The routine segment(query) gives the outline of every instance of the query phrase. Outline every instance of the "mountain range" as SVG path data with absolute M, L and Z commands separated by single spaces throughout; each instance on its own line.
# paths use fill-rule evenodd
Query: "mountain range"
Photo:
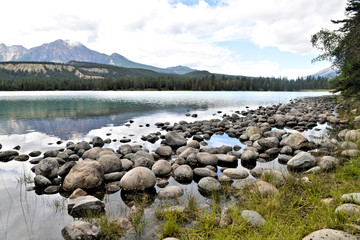
M 28 49 L 20 45 L 8 46 L 4 44 L 0 44 L 0 61 L 3 62 L 17 61 L 26 62 L 44 62 L 67 63 L 71 61 L 106 64 L 128 68 L 134 68 L 150 70 L 160 73 L 173 74 L 184 74 L 192 72 L 197 70 L 184 66 L 180 66 L 165 68 L 160 68 L 140 63 L 134 62 L 117 53 L 107 55 L 90 49 L 78 42 L 74 42 L 67 40 L 62 40 L 60 39 L 53 42 L 43 44 L 39 46 Z
M 320 77 L 333 78 L 338 75 L 338 69 L 331 67 L 327 67 L 329 68 L 326 68 L 316 73 L 311 75 L 311 76 L 316 77 Z

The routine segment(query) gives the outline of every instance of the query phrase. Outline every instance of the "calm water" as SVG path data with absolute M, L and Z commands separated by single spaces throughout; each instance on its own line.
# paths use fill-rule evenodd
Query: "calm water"
M 117 149 L 120 144 L 118 140 L 124 137 L 128 137 L 133 141 L 129 144 L 139 144 L 153 151 L 158 146 L 160 141 L 154 144 L 142 141 L 140 136 L 159 131 L 153 123 L 166 121 L 172 124 L 181 120 L 190 121 L 219 118 L 225 113 L 230 114 L 235 111 L 245 110 L 247 106 L 252 109 L 262 106 L 284 103 L 299 97 L 328 95 L 324 92 L 154 92 L 133 91 L 125 92 L 109 92 L 89 91 L 87 92 L 0 92 L 0 142 L 3 146 L 1 150 L 8 150 L 18 145 L 22 146 L 19 153 L 28 153 L 34 150 L 46 151 L 46 150 L 63 148 L 68 140 L 75 141 L 85 140 L 89 141 L 95 136 L 99 136 L 104 139 L 108 137 L 117 141 L 104 146 Z M 58 194 L 52 195 L 38 195 L 32 190 L 33 184 L 23 182 L 27 178 L 33 178 L 34 174 L 29 169 L 33 166 L 27 162 L 18 162 L 13 161 L 6 163 L 0 163 L 0 239 L 62 239 L 60 230 L 74 219 L 66 213 L 67 199 Z M 122 200 L 119 192 L 105 196 L 107 214 L 113 217 L 122 217 L 128 209 Z M 208 143 L 210 147 L 240 144 L 239 140 L 229 138 L 225 135 L 214 135 Z M 196 184 L 182 185 L 186 193 L 196 194 L 199 198 L 203 198 L 197 191 Z M 198 113 L 198 118 L 185 117 L 186 113 Z M 269 162 L 267 166 L 283 168 L 274 162 Z M 170 185 L 180 185 L 171 178 Z M 130 120 L 135 121 L 129 126 L 124 125 Z M 187 194 L 179 200 L 186 201 Z M 147 228 L 155 227 L 148 223 Z M 56 144 L 60 139 L 63 144 Z M 307 134 L 318 134 L 313 131 Z M 159 204 L 157 199 L 153 205 Z M 150 128 L 144 125 L 150 123 Z

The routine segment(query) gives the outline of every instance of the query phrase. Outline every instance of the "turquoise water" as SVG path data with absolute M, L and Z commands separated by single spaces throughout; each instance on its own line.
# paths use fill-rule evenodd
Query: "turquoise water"
M 117 141 L 105 146 L 117 149 L 120 144 L 119 139 L 126 137 L 131 139 L 131 144 L 139 144 L 151 151 L 155 149 L 160 143 L 151 144 L 140 139 L 142 135 L 146 135 L 160 130 L 153 125 L 157 122 L 168 122 L 172 124 L 184 120 L 189 122 L 222 117 L 222 115 L 244 110 L 248 107 L 254 109 L 260 106 L 267 106 L 280 103 L 286 103 L 292 99 L 303 97 L 327 95 L 326 92 L 179 92 L 153 92 L 139 91 L 107 92 L 89 91 L 85 92 L 71 91 L 67 92 L 0 92 L 0 142 L 3 146 L 1 150 L 8 150 L 18 145 L 22 147 L 18 153 L 28 153 L 34 150 L 47 151 L 45 150 L 64 148 L 68 140 L 76 142 L 82 140 L 90 141 L 94 136 L 99 136 L 104 139 L 108 137 Z M 61 239 L 61 229 L 74 219 L 66 213 L 67 199 L 58 194 L 52 195 L 37 195 L 33 189 L 34 185 L 25 180 L 32 179 L 34 175 L 29 169 L 33 166 L 29 163 L 12 161 L 7 163 L 0 163 L 0 239 Z M 106 210 L 116 217 L 123 216 L 127 208 L 123 202 L 119 192 L 106 196 Z M 225 136 L 214 135 L 212 139 L 208 142 L 210 147 L 240 144 L 239 140 L 229 138 Z M 197 192 L 197 184 L 182 185 L 186 193 Z M 186 117 L 186 113 L 198 113 L 198 118 Z M 171 178 L 170 185 L 180 185 Z M 275 163 L 268 163 L 275 168 L 280 167 Z M 127 125 L 129 120 L 133 120 L 133 124 Z M 151 124 L 147 128 L 144 124 Z M 58 140 L 64 143 L 57 144 Z

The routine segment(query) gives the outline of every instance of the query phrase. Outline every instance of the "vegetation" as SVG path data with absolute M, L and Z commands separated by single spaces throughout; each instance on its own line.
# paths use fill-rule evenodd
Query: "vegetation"
M 313 61 L 323 60 L 327 60 L 331 61 L 333 66 L 339 69 L 340 74 L 331 81 L 332 88 L 333 86 L 336 92 L 341 92 L 343 96 L 360 98 L 360 16 L 360 0 L 348 0 L 347 6 L 345 10 L 347 18 L 342 20 L 332 21 L 335 24 L 340 24 L 339 30 L 331 31 L 325 28 L 313 35 L 311 41 L 314 47 L 320 50 L 321 54 Z

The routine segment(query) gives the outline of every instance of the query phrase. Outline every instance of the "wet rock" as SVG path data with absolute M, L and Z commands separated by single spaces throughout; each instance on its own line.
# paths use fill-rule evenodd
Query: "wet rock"
M 56 158 L 59 153 L 59 151 L 57 150 L 48 150 L 50 151 L 46 151 L 43 155 L 44 155 L 44 158 L 53 157 L 54 158 L 55 156 Z
M 117 152 L 123 154 L 121 155 L 126 155 L 133 152 L 132 149 L 131 145 L 127 144 L 119 146 L 118 150 L 117 151 Z
M 345 232 L 339 230 L 329 229 L 322 229 L 311 233 L 302 239 L 303 240 L 320 240 L 324 239 L 329 240 L 340 240 L 338 239 L 347 240 L 355 240 L 359 238 L 355 236 Z
M 29 153 L 29 156 L 32 157 L 37 157 L 41 155 L 41 152 L 39 151 L 33 151 Z
M 55 194 L 59 192 L 61 188 L 59 187 L 61 186 L 57 186 L 51 185 L 53 186 L 49 186 L 44 189 L 44 193 L 47 194 Z
M 35 185 L 41 188 L 44 188 L 51 185 L 51 181 L 47 178 L 41 175 L 37 175 L 34 177 L 34 181 Z
M 169 183 L 167 179 L 160 179 L 159 181 L 158 179 L 157 186 L 161 188 L 162 188 L 166 187 Z
M 7 162 L 12 160 L 17 156 L 20 154 L 16 151 L 12 150 L 8 150 L 6 151 L 0 151 L 0 162 Z
M 79 188 L 75 190 L 74 190 L 70 196 L 69 195 L 69 199 L 74 199 L 82 196 L 86 196 L 87 194 L 88 193 L 80 188 Z
M 98 159 L 100 152 L 102 151 L 100 147 L 95 147 L 93 148 L 88 150 L 84 152 L 84 154 L 82 156 L 83 159 L 90 159 L 94 160 Z
M 348 194 L 343 194 L 341 198 L 342 201 L 348 203 L 360 204 L 360 193 L 350 193 Z
M 136 167 L 125 174 L 122 178 L 120 182 L 120 185 L 123 189 L 132 191 L 149 189 L 154 187 L 156 183 L 156 179 L 155 175 L 152 171 L 147 168 L 143 167 Z
M 120 159 L 114 154 L 108 154 L 101 156 L 97 161 L 103 166 L 104 172 L 104 173 L 119 172 L 122 170 L 122 164 Z
M 259 134 L 261 138 L 262 133 L 263 135 L 263 130 L 258 127 L 254 126 L 250 126 L 252 127 L 247 128 L 246 132 L 248 137 L 251 138 L 253 135 L 258 134 Z
M 166 158 L 167 158 L 171 157 L 172 153 L 172 148 L 168 146 L 161 146 L 157 148 L 155 152 L 157 154 L 161 157 Z
M 308 169 L 314 166 L 315 166 L 316 162 L 315 157 L 314 157 L 309 153 L 305 152 L 301 152 L 299 153 L 288 161 L 287 164 L 288 168 L 292 170 L 301 170 Z
M 217 165 L 218 163 L 218 159 L 216 155 L 207 153 L 205 152 L 198 152 L 196 156 L 198 163 L 202 164 L 203 165 Z
M 44 176 L 51 180 L 52 179 L 57 177 L 58 175 L 59 168 L 59 164 L 56 158 L 46 158 L 42 160 L 41 160 L 37 166 L 36 164 L 35 170 L 35 174 Z
M 59 168 L 58 175 L 63 178 L 67 175 L 73 166 L 75 166 L 76 162 L 74 161 L 71 161 L 67 162 Z
M 166 176 L 170 174 L 172 169 L 171 170 L 171 166 L 169 162 L 165 160 L 157 160 L 152 167 L 152 172 L 157 176 Z
M 22 147 L 18 145 L 13 148 L 15 150 L 20 150 L 21 148 Z
M 29 159 L 29 156 L 25 154 L 20 154 L 22 155 L 19 155 L 13 158 L 15 159 L 12 160 L 19 161 L 23 161 L 21 162 L 26 161 Z
M 158 192 L 158 198 L 161 199 L 176 199 L 182 196 L 184 193 L 183 189 L 178 186 L 169 186 L 163 189 Z
M 247 149 L 245 149 L 243 153 L 241 155 L 241 160 L 244 161 L 249 162 L 247 161 L 252 161 L 256 160 L 259 156 L 259 153 L 253 150 Z
M 182 165 L 178 167 L 177 167 L 174 172 L 174 177 L 176 181 L 183 181 L 185 182 L 192 181 L 193 177 L 193 172 L 190 166 L 186 165 Z
M 279 139 L 275 137 L 270 137 L 266 138 L 260 139 L 259 138 L 258 143 L 262 148 L 263 150 L 267 150 L 273 148 L 277 148 L 279 145 Z
M 222 145 L 223 146 L 216 148 L 218 149 L 218 153 L 221 154 L 227 154 L 227 153 L 232 151 L 234 149 L 230 146 Z
M 93 138 L 92 143 L 93 147 L 97 147 L 102 148 L 104 145 L 105 144 L 102 138 L 97 136 Z
M 68 212 L 71 216 L 76 217 L 83 217 L 89 214 L 91 214 L 96 215 L 104 212 L 105 210 L 105 206 L 104 202 L 95 197 L 90 195 L 85 195 L 87 196 L 82 196 L 74 199 L 70 199 L 70 200 L 68 204 Z
M 205 177 L 201 179 L 198 184 L 199 190 L 204 192 L 206 193 L 210 193 L 216 191 L 220 191 L 222 187 L 221 186 L 220 182 L 216 179 L 211 177 Z
M 131 142 L 131 139 L 127 138 L 123 138 L 119 140 L 121 143 L 126 143 Z
M 327 171 L 331 170 L 336 167 L 336 166 L 340 164 L 339 158 L 338 160 L 337 158 L 330 156 L 324 156 L 322 157 L 321 157 L 318 163 L 318 165 L 321 169 L 323 171 Z
M 172 132 L 168 132 L 165 136 L 165 141 L 167 145 L 173 148 L 177 148 L 183 146 L 185 146 L 187 143 L 186 138 L 185 140 L 184 136 L 179 133 L 171 131 Z
M 122 167 L 124 170 L 128 170 L 132 168 L 134 164 L 133 162 L 127 159 L 121 159 Z
M 186 146 L 190 148 L 194 148 L 199 149 L 200 147 L 199 141 L 193 140 L 189 142 Z
M 308 149 L 308 141 L 302 134 L 298 133 L 292 133 L 287 137 L 283 139 L 280 143 L 281 146 L 287 146 L 291 147 L 294 150 L 304 149 Z
M 215 172 L 205 167 L 206 168 L 196 168 L 193 170 L 193 174 L 198 177 L 201 178 L 206 177 L 210 177 L 217 178 L 218 176 Z
M 63 183 L 63 189 L 66 191 L 72 191 L 78 188 L 81 188 L 85 190 L 95 188 L 100 186 L 103 184 L 104 176 L 104 169 L 100 162 L 89 160 L 83 160 L 85 161 L 77 162 L 75 165 L 66 176 Z
M 188 156 L 193 153 L 196 154 L 200 151 L 199 150 L 194 148 L 188 147 L 190 148 L 187 148 L 179 154 L 179 157 L 185 159 L 187 159 Z
M 260 139 L 261 137 L 261 135 L 259 134 L 255 134 L 250 137 L 249 138 L 250 141 L 256 141 Z
M 102 234 L 101 230 L 99 227 L 88 222 L 82 221 L 75 221 L 71 223 L 70 223 L 64 228 L 61 231 L 62 235 L 65 240 L 71 240 L 86 239 L 97 240 L 101 238 L 101 234 Z
M 345 140 L 354 142 L 359 141 L 360 141 L 360 131 L 356 130 L 352 130 L 348 131 L 345 135 Z
M 142 157 L 146 158 L 150 160 L 150 162 L 154 163 L 154 157 L 149 153 L 143 150 L 140 150 L 138 151 L 131 156 L 131 161 L 135 163 L 137 159 L 141 158 Z
M 82 141 L 78 143 L 75 146 L 74 150 L 75 152 L 79 152 L 80 150 L 84 151 L 81 155 L 86 151 L 90 149 L 91 149 L 91 147 L 89 143 L 85 141 Z
M 104 175 L 104 180 L 107 182 L 113 182 L 118 181 L 127 173 L 123 171 L 124 172 L 113 172 L 105 174 Z
M 223 171 L 223 174 L 233 179 L 243 179 L 248 177 L 249 175 L 250 174 L 246 171 L 242 169 L 230 168 L 228 168 Z
M 286 164 L 293 156 L 282 154 L 281 153 L 278 157 L 279 164 L 280 163 Z
M 32 159 L 29 161 L 31 164 L 38 164 L 42 159 L 43 161 L 43 157 L 40 157 Z
M 134 167 L 147 167 L 145 168 L 151 169 L 155 162 L 155 161 L 150 159 L 146 157 L 139 157 L 138 159 L 137 157 L 134 163 Z
M 79 156 L 75 154 L 73 154 L 69 156 L 67 160 L 68 161 L 78 161 L 79 160 Z
M 245 210 L 241 211 L 241 217 L 243 217 L 251 226 L 255 227 L 262 226 L 264 225 L 266 221 L 263 217 L 263 216 L 258 213 L 258 212 L 250 210 Z
M 236 163 L 238 161 L 237 157 L 233 156 L 234 155 L 220 154 L 216 154 L 217 160 L 218 158 L 218 163 L 221 164 L 221 163 L 225 164 L 229 164 Z

